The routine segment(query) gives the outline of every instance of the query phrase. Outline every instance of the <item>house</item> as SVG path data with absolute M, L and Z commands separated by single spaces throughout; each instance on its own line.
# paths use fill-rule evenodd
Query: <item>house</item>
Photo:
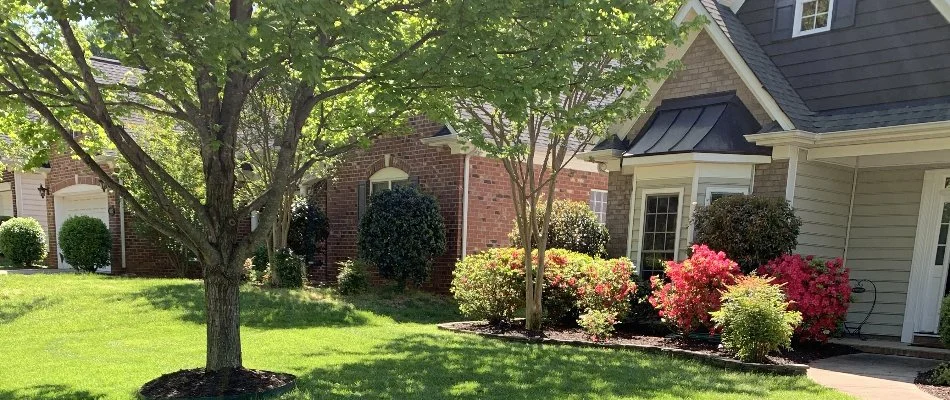
M 35 218 L 46 230 L 49 248 L 47 257 L 42 263 L 48 268 L 72 269 L 62 257 L 57 242 L 59 228 L 66 219 L 75 215 L 87 215 L 102 219 L 112 234 L 111 264 L 98 270 L 103 273 L 143 276 L 196 276 L 201 273 L 193 267 L 189 270 L 184 270 L 171 259 L 176 256 L 155 245 L 154 241 L 141 234 L 136 221 L 123 200 L 104 187 L 98 177 L 81 161 L 69 154 L 53 154 L 45 167 L 28 170 L 19 167 L 21 160 L 11 159 L 3 160 L 5 169 L 0 180 L 0 215 L 5 216 Z M 130 70 L 114 60 L 98 57 L 91 57 L 91 64 L 100 73 L 99 78 L 110 83 L 126 79 Z M 95 157 L 107 174 L 115 171 L 116 153 L 108 152 Z
M 652 95 L 646 114 L 611 127 L 613 135 L 584 156 L 609 170 L 607 226 L 611 234 L 610 253 L 632 257 L 645 277 L 663 268 L 655 260 L 682 259 L 693 232 L 690 215 L 696 207 L 733 192 L 786 198 L 803 222 L 796 252 L 824 257 L 842 257 L 853 278 L 873 281 L 877 288 L 875 303 L 872 290 L 855 296 L 847 320 L 857 324 L 871 311 L 862 332 L 911 342 L 933 336 L 937 328 L 939 303 L 948 290 L 948 232 L 950 217 L 950 2 L 943 0 L 689 0 L 676 16 L 678 22 L 704 16 L 706 23 L 680 46 L 668 49 L 667 57 L 680 60 L 683 69 L 649 87 Z
M 310 273 L 313 280 L 334 281 L 337 271 L 337 263 L 356 256 L 357 230 L 360 213 L 370 195 L 377 190 L 384 190 L 402 182 L 412 182 L 437 199 L 446 227 L 446 253 L 435 260 L 431 277 L 424 287 L 436 291 L 448 291 L 456 261 L 468 254 L 495 247 L 509 247 L 508 233 L 512 230 L 515 218 L 508 176 L 500 160 L 489 158 L 469 146 L 465 146 L 456 133 L 447 125 L 419 117 L 411 120 L 412 133 L 406 136 L 378 138 L 370 147 L 347 154 L 333 179 L 316 188 L 313 195 L 326 211 L 330 227 L 330 236 L 326 244 L 326 265 Z M 599 170 L 597 163 L 576 159 L 570 161 L 556 181 L 557 198 L 588 202 L 601 219 L 606 218 L 607 175 Z

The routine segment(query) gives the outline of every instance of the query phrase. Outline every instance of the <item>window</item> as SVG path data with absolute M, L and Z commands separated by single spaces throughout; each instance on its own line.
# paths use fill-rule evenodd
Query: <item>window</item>
M 795 16 L 795 22 L 793 28 L 793 37 L 828 31 L 831 25 L 831 17 L 833 0 L 796 0 Z
M 639 265 L 641 275 L 645 280 L 654 275 L 659 275 L 663 273 L 664 261 L 675 260 L 677 251 L 677 241 L 679 226 L 680 193 L 661 193 L 653 194 L 645 193 L 643 217 L 641 222 L 642 230 L 642 236 Z
M 408 174 L 400 169 L 392 167 L 386 167 L 373 174 L 370 178 L 370 195 L 377 192 L 391 189 L 396 186 L 403 185 L 407 185 L 410 183 Z
M 600 190 L 590 190 L 590 207 L 594 212 L 597 215 L 598 221 L 604 224 L 606 223 L 607 197 L 607 192 Z
M 705 201 L 705 205 L 709 205 L 720 198 L 732 195 L 744 195 L 748 194 L 748 189 L 744 188 L 713 187 L 709 187 L 706 191 Z

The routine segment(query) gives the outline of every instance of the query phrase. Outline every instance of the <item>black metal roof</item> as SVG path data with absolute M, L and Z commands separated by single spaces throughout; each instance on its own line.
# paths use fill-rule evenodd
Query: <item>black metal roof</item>
M 750 143 L 742 136 L 758 132 L 761 127 L 749 110 L 745 107 L 733 91 L 714 94 L 667 100 L 662 102 L 626 151 L 623 157 L 635 157 L 682 153 L 714 153 L 764 155 L 770 154 L 770 149 Z

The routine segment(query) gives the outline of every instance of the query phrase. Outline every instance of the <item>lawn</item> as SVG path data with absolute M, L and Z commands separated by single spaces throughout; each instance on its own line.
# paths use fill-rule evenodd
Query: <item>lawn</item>
M 572 348 L 509 343 L 438 331 L 433 323 L 460 319 L 450 301 L 425 294 L 397 295 L 384 293 L 341 298 L 322 288 L 299 291 L 246 289 L 242 292 L 242 311 L 244 360 L 247 367 L 289 372 L 299 375 L 299 389 L 286 398 L 348 399 L 367 398 L 396 399 L 416 398 L 511 399 L 612 399 L 616 398 L 689 399 L 843 399 L 848 397 L 817 385 L 806 379 L 729 372 L 702 364 L 628 351 Z M 0 276 L 0 398 L 75 399 L 132 398 L 140 385 L 162 373 L 203 365 L 204 335 L 201 284 L 185 280 L 134 279 L 65 274 L 30 276 Z

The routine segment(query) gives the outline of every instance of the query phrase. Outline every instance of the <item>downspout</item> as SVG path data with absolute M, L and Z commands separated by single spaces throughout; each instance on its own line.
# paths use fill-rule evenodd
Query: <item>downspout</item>
M 853 213 L 856 189 L 857 177 L 858 179 L 859 163 L 860 157 L 856 157 L 855 161 L 855 165 L 853 173 L 852 187 L 849 205 L 849 212 L 847 222 L 846 234 L 842 259 L 843 265 L 847 266 L 848 256 L 852 226 Z
M 120 242 L 121 264 L 123 271 L 127 273 L 126 248 L 125 216 L 124 200 L 122 196 L 118 196 L 119 198 L 119 212 Z
M 469 196 L 470 168 L 471 152 L 465 154 L 464 161 L 463 184 L 462 209 L 461 257 L 464 259 L 467 253 L 469 205 Z

